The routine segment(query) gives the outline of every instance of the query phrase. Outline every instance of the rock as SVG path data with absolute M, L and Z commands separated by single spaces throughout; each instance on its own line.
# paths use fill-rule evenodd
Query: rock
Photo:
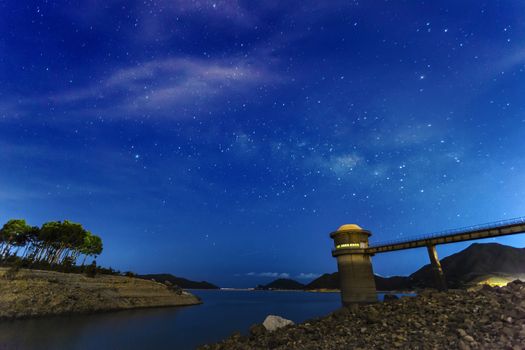
M 474 338 L 473 337 L 469 335 L 465 335 L 464 337 L 463 335 L 463 340 L 467 341 L 467 342 L 471 343 L 475 342 Z
M 467 336 L 467 333 L 465 332 L 466 331 L 460 328 L 458 328 L 457 331 L 460 336 L 460 337 L 464 337 Z
M 508 327 L 506 327 L 502 329 L 501 332 L 506 335 L 506 336 L 510 338 L 513 337 L 514 333 L 513 329 Z
M 525 287 L 525 282 L 518 279 L 515 280 L 507 284 L 507 287 L 511 288 L 509 289 L 514 289 L 518 288 Z
M 464 341 L 460 340 L 458 344 L 458 349 L 461 350 L 470 350 L 470 346 L 465 343 Z
M 276 330 L 277 329 L 288 326 L 289 325 L 294 325 L 294 322 L 290 320 L 282 318 L 283 317 L 272 315 L 268 315 L 270 316 L 267 316 L 263 323 L 264 328 L 267 330 L 271 332 Z
M 346 307 L 341 307 L 332 313 L 332 314 L 334 317 L 339 319 L 344 318 L 350 315 L 351 313 L 351 311 Z
M 372 308 L 365 313 L 365 317 L 368 323 L 375 323 L 380 321 L 381 319 L 379 312 L 376 309 Z
M 521 319 L 525 318 L 525 307 L 521 306 L 518 306 L 515 310 L 511 311 L 510 316 L 516 319 Z
M 261 324 L 254 324 L 256 325 L 252 325 L 249 329 L 249 331 L 252 336 L 256 336 L 261 335 L 266 333 L 267 329 Z
M 271 349 L 277 348 L 281 343 L 280 339 L 271 338 L 268 342 L 268 348 Z
M 242 336 L 240 332 L 238 331 L 236 331 L 229 337 L 233 340 L 239 340 Z
M 264 325 L 252 326 L 250 337 L 230 338 L 220 343 L 204 347 L 208 350 L 253 349 L 289 349 L 293 350 L 328 349 L 457 349 L 466 350 L 491 349 L 507 349 L 512 350 L 525 349 L 525 319 L 522 315 L 525 298 L 525 285 L 520 282 L 501 288 L 482 288 L 471 292 L 452 290 L 446 293 L 424 292 L 422 296 L 414 298 L 403 298 L 393 303 L 379 303 L 371 305 L 357 305 L 352 308 L 342 308 L 326 317 L 315 319 L 297 326 L 291 326 L 269 333 Z
M 399 298 L 397 295 L 391 294 L 385 294 L 384 297 L 384 301 L 386 302 L 396 300 L 400 299 Z
M 491 287 L 491 286 L 487 284 L 483 284 L 481 290 L 484 291 L 491 292 L 493 291 L 493 287 Z

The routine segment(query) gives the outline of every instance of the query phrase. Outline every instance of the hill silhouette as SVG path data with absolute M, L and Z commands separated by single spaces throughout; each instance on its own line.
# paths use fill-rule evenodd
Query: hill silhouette
M 468 248 L 440 260 L 449 287 L 456 288 L 464 287 L 475 282 L 479 282 L 495 277 L 511 280 L 521 276 L 525 275 L 525 248 L 517 248 L 496 243 L 473 243 Z M 431 266 L 427 264 L 409 276 L 382 277 L 375 274 L 376 288 L 383 291 L 433 287 L 433 272 Z M 338 272 L 330 274 L 325 274 L 308 284 L 305 289 L 309 290 L 316 289 L 339 289 L 339 283 Z
M 450 287 L 460 287 L 472 281 L 490 277 L 494 275 L 506 275 L 525 274 L 525 248 L 517 248 L 496 243 L 473 243 L 466 249 L 442 259 L 441 263 L 447 282 Z M 431 285 L 433 276 L 430 264 L 427 264 L 409 276 L 413 284 L 417 286 L 424 286 Z
M 385 277 L 374 275 L 376 284 L 376 289 L 381 291 L 400 290 L 413 288 L 408 277 L 401 276 Z M 306 285 L 305 289 L 309 290 L 322 289 L 339 289 L 339 277 L 338 272 L 334 272 L 336 273 L 328 274 L 329 273 L 324 274 L 307 285 Z
M 270 283 L 265 285 L 261 285 L 256 288 L 256 289 L 263 290 L 270 290 L 274 289 L 283 290 L 303 290 L 305 287 L 305 285 L 301 283 L 294 280 L 290 279 L 281 278 L 273 281 Z
M 154 280 L 161 283 L 165 283 L 166 281 L 181 288 L 188 289 L 219 289 L 219 287 L 215 285 L 205 281 L 198 282 L 175 276 L 171 274 L 146 274 L 136 276 L 143 279 Z

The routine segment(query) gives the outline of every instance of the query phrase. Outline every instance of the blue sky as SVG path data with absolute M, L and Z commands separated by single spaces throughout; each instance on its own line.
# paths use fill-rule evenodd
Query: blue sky
M 194 279 L 205 279 L 226 286 L 251 286 L 283 275 L 306 281 L 316 275 L 337 270 L 328 233 L 344 223 L 357 223 L 373 232 L 372 240 L 380 241 L 525 215 L 525 21 L 525 5 L 517 1 L 423 1 L 303 1 L 277 2 L 160 0 L 156 1 L 2 1 L 0 7 L 0 221 L 21 217 L 38 226 L 47 220 L 75 220 L 103 238 L 105 249 L 98 263 L 141 273 L 168 272 Z M 428 260 L 423 249 L 374 256 L 374 271 L 384 275 L 411 273 Z M 464 243 L 437 248 L 442 257 L 468 246 Z M 497 241 L 521 247 L 525 246 L 524 236 L 514 236 Z

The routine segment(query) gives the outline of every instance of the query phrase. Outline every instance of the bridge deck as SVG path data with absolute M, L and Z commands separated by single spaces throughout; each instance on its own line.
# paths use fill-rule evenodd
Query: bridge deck
M 422 247 L 434 245 L 452 243 L 464 241 L 488 238 L 521 233 L 525 233 L 525 217 L 518 218 L 490 223 L 450 230 L 427 235 L 397 240 L 372 244 L 365 249 L 367 253 L 374 254 L 385 252 Z

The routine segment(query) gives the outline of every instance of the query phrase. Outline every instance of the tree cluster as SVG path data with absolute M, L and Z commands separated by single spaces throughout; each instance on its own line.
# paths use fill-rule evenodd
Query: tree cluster
M 71 266 L 76 265 L 78 258 L 83 257 L 82 264 L 83 266 L 87 257 L 95 257 L 102 252 L 103 246 L 101 238 L 84 229 L 81 224 L 75 223 L 67 220 L 61 221 L 54 221 L 45 223 L 40 227 L 28 225 L 24 219 L 13 219 L 4 224 L 0 230 L 0 264 L 13 259 L 19 258 L 26 262 L 33 264 L 37 264 L 62 265 L 66 264 Z

